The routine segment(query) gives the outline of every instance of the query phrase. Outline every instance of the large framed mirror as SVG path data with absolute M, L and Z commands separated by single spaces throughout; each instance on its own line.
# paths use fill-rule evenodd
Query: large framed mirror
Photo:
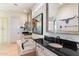
M 48 13 L 46 14 L 48 14 L 47 25 L 47 32 L 61 33 L 68 34 L 79 34 L 79 22 L 78 9 L 79 6 L 78 3 L 65 3 L 61 4 L 57 3 L 49 3 L 47 4 L 48 8 L 47 9 Z

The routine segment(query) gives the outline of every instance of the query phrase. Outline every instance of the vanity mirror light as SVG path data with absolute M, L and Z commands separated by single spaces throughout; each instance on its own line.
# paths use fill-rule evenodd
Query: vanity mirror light
M 48 16 L 47 22 L 48 20 L 47 25 L 47 32 L 61 33 L 68 34 L 79 34 L 79 25 L 78 12 L 78 3 L 63 3 L 62 5 L 57 3 L 51 3 L 47 4 L 48 8 L 47 7 L 48 14 L 47 12 Z

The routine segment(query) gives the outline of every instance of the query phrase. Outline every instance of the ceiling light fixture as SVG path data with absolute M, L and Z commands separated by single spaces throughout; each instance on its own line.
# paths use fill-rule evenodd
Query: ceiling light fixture
M 64 3 L 59 3 L 61 5 Z

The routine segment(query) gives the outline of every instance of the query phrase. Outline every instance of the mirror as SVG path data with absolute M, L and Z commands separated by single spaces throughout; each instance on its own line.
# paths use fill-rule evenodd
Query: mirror
M 47 24 L 46 22 L 47 26 L 47 32 L 54 32 L 55 30 L 54 26 L 55 28 L 55 17 L 58 9 L 60 5 L 57 3 L 48 3 L 46 4 L 47 8 L 46 6 L 47 11 L 46 9 L 47 12 L 48 10 L 47 15 L 48 18 L 46 18 L 47 20 Z
M 51 3 L 47 4 L 48 8 L 47 9 L 48 13 L 48 17 L 47 22 L 48 20 L 47 27 L 47 32 L 61 33 L 70 34 L 79 34 L 79 26 L 78 13 L 78 4 L 76 3 L 65 3 L 61 4 L 57 3 Z

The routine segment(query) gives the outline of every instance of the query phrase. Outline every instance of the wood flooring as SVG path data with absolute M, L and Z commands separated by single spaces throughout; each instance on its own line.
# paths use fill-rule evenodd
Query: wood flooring
M 8 44 L 4 43 L 6 44 L 0 44 L 0 56 L 17 56 L 18 55 L 18 51 L 17 44 L 16 43 L 12 43 Z

